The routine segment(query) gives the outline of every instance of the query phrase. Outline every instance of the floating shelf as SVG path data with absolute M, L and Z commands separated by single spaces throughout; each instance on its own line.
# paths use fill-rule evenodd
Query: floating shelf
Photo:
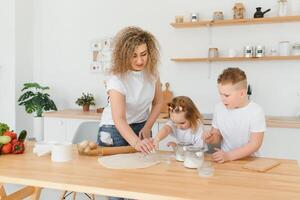
M 263 61 L 282 60 L 300 60 L 300 56 L 265 56 L 259 58 L 253 57 L 249 58 L 245 57 L 225 57 L 207 58 L 172 58 L 171 60 L 175 62 L 212 62 L 231 61 Z
M 244 25 L 257 24 L 274 23 L 278 23 L 295 22 L 299 22 L 300 20 L 300 16 L 286 16 L 282 17 L 277 17 L 261 18 L 241 19 L 235 19 L 213 20 L 203 21 L 193 22 L 173 23 L 170 24 L 175 28 L 195 28 L 200 27 L 219 26 Z

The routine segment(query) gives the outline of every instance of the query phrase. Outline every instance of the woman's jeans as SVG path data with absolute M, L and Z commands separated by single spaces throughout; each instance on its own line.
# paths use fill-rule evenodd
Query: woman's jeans
M 128 146 L 129 144 L 122 136 L 114 125 L 103 125 L 99 128 L 97 140 L 98 145 L 103 146 Z M 146 122 L 142 122 L 138 123 L 134 123 L 129 125 L 137 136 L 139 135 L 139 133 L 144 126 Z M 106 142 L 101 141 L 101 136 L 103 133 L 103 131 L 106 135 L 109 134 L 112 140 L 112 144 L 104 143 Z
M 98 145 L 103 146 L 128 146 L 129 144 L 121 135 L 117 129 L 114 125 L 102 125 L 99 129 L 98 133 L 97 140 Z M 144 126 L 146 122 L 143 122 L 139 123 L 134 123 L 129 125 L 137 136 L 138 136 L 140 131 Z M 110 135 L 110 136 L 112 140 L 112 144 L 108 144 L 101 141 L 101 133 L 103 134 L 104 131 L 105 135 Z M 109 200 L 124 200 L 124 198 L 113 197 L 109 197 Z

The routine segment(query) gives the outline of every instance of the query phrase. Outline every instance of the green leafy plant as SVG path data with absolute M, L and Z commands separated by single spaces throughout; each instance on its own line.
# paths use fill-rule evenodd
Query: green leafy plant
M 10 128 L 9 127 L 7 124 L 3 123 L 0 122 L 0 137 L 4 132 L 9 131 Z
M 90 93 L 82 93 L 82 96 L 81 97 L 77 99 L 75 103 L 79 105 L 79 106 L 88 105 L 95 105 L 95 101 L 94 96 Z
M 24 87 L 21 91 L 27 91 L 21 95 L 19 99 L 18 98 L 19 105 L 24 106 L 25 106 L 25 111 L 30 114 L 34 112 L 36 117 L 42 117 L 42 113 L 45 111 L 53 110 L 57 110 L 57 108 L 53 100 L 50 99 L 50 95 L 44 91 L 49 89 L 49 87 L 45 87 L 41 86 L 37 83 L 26 83 L 25 82 Z

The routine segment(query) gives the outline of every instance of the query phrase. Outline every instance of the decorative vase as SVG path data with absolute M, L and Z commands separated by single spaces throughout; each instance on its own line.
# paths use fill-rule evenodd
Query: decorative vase
M 33 137 L 34 137 L 36 141 L 43 141 L 44 137 L 44 121 L 43 117 L 34 117 L 33 120 Z
M 89 110 L 90 105 L 88 104 L 84 105 L 83 106 L 83 112 L 88 112 Z

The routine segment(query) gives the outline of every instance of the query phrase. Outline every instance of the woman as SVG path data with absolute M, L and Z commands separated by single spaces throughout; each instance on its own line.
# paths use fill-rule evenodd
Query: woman
M 151 129 L 153 125 L 158 117 L 163 101 L 159 77 L 157 68 L 159 57 L 158 45 L 155 38 L 152 34 L 137 27 L 127 27 L 119 32 L 115 38 L 111 72 L 112 75 L 107 82 L 106 88 L 109 98 L 109 104 L 104 110 L 102 116 L 98 136 L 98 144 L 102 146 L 123 146 L 130 145 L 138 151 L 147 154 L 151 152 L 154 148 L 153 141 L 151 137 Z

